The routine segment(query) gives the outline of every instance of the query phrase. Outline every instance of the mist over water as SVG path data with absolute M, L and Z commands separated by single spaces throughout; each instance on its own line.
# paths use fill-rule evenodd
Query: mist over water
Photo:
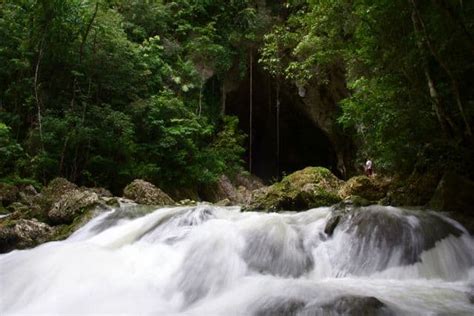
M 458 223 L 434 213 L 407 210 L 391 207 L 373 206 L 356 210 L 342 217 L 331 236 L 325 233 L 326 224 L 336 213 L 330 208 L 320 208 L 298 213 L 271 213 L 241 212 L 237 206 L 224 208 L 207 205 L 193 207 L 164 208 L 153 211 L 141 206 L 127 206 L 99 215 L 65 241 L 48 243 L 30 250 L 16 251 L 0 256 L 0 315 L 43 314 L 48 315 L 87 314 L 156 315 L 340 315 L 372 312 L 377 315 L 474 315 L 474 240 Z

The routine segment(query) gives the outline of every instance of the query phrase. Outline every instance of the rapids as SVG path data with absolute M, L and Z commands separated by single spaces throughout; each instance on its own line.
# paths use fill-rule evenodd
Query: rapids
M 474 315 L 474 240 L 459 223 L 438 214 L 390 207 L 373 206 L 354 210 L 342 216 L 332 234 L 325 233 L 326 224 L 337 212 L 331 208 L 319 208 L 297 213 L 271 213 L 241 212 L 238 207 L 219 207 L 204 205 L 151 210 L 143 206 L 129 205 L 100 214 L 66 240 L 47 243 L 30 250 L 14 251 L 0 256 L 0 315 L 61 315 L 74 314 L 165 315 L 439 315 Z

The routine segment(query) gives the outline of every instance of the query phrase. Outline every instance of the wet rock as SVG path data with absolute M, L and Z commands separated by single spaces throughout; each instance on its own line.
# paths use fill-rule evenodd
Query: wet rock
M 106 205 L 114 208 L 119 207 L 120 207 L 120 203 L 119 198 L 115 197 L 101 197 L 101 199 Z
M 373 272 L 383 270 L 390 264 L 389 260 L 396 253 L 400 265 L 408 265 L 421 261 L 420 255 L 425 251 L 434 248 L 437 242 L 449 236 L 462 236 L 462 231 L 438 215 L 427 212 L 385 208 L 380 206 L 371 206 L 362 208 L 356 208 L 341 217 L 338 227 L 353 236 L 353 244 L 346 254 L 351 263 L 350 273 L 366 272 L 363 267 L 367 265 L 367 261 L 374 259 L 371 265 Z M 376 260 L 374 254 L 379 253 L 383 252 L 383 257 Z
M 236 201 L 239 200 L 239 194 L 236 188 L 227 176 L 221 175 L 216 182 L 208 185 L 202 186 L 199 191 L 199 194 L 202 199 L 209 202 L 214 203 L 224 199 L 228 199 L 232 201 Z
M 215 204 L 215 205 L 220 206 L 231 206 L 233 204 L 232 201 L 231 202 L 228 198 L 224 198 L 226 199 L 221 200 L 216 203 Z
M 343 182 L 331 173 L 328 169 L 321 167 L 309 167 L 286 176 L 281 182 L 273 184 L 272 186 L 254 191 L 252 196 L 252 200 L 246 209 L 265 210 L 304 210 L 316 207 L 333 205 L 341 200 L 337 193 Z
M 137 179 L 125 187 L 123 194 L 125 198 L 130 199 L 140 204 L 151 205 L 171 205 L 175 203 L 168 195 L 158 188 L 152 184 L 143 180 Z
M 305 307 L 305 303 L 303 300 L 293 299 L 288 299 L 284 297 L 271 297 L 261 304 L 262 305 L 255 313 L 255 315 L 260 316 L 281 316 L 298 315 L 298 311 L 299 311 Z
M 383 186 L 376 182 L 375 178 L 369 178 L 365 176 L 357 176 L 351 178 L 343 185 L 339 191 L 339 196 L 343 199 L 347 197 L 356 196 L 369 201 L 377 201 L 383 198 L 386 194 L 386 190 L 387 188 Z
M 446 173 L 440 181 L 432 198 L 429 203 L 429 207 L 438 211 L 442 211 L 451 212 L 450 216 L 465 226 L 471 234 L 474 234 L 474 182 L 453 173 Z
M 16 249 L 20 249 L 31 248 L 48 240 L 52 236 L 54 229 L 47 224 L 32 220 L 21 219 L 17 220 L 12 220 L 8 219 L 0 222 L 0 253 L 4 253 Z
M 337 216 L 333 216 L 327 221 L 324 231 L 328 236 L 331 236 L 339 223 L 341 219 L 341 215 L 335 215 Z
M 51 222 L 55 224 L 71 224 L 77 216 L 78 216 L 93 208 L 99 204 L 99 198 L 97 194 L 93 192 L 89 191 L 82 191 L 75 189 L 66 194 L 62 195 L 58 202 L 56 202 L 52 208 L 48 213 L 48 217 Z
M 343 296 L 331 302 L 326 304 L 321 307 L 322 311 L 321 315 L 362 315 L 366 316 L 385 315 L 395 315 L 395 313 L 388 308 L 383 302 L 374 297 L 350 296 Z M 303 310 L 303 315 L 307 315 Z

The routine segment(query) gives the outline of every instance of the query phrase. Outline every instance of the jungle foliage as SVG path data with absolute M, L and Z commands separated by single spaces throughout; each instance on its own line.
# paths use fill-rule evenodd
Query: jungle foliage
M 0 3 L 0 105 L 1 177 L 14 176 L 46 182 L 56 176 L 62 176 L 80 184 L 105 186 L 117 191 L 133 178 L 140 177 L 166 187 L 209 182 L 224 172 L 235 172 L 241 169 L 244 135 L 237 128 L 236 118 L 221 116 L 220 105 L 205 84 L 211 76 L 218 82 L 233 65 L 238 63 L 245 47 L 242 43 L 251 41 L 258 26 L 257 12 L 250 1 L 226 1 L 96 0 L 7 0 Z
M 473 134 L 474 108 L 474 2 L 450 0 L 295 0 L 288 1 L 234 0 L 146 0 L 4 0 L 0 5 L 0 178 L 32 179 L 44 183 L 59 175 L 88 186 L 104 186 L 117 191 L 134 178 L 141 177 L 164 187 L 213 182 L 220 174 L 236 172 L 242 168 L 245 135 L 239 130 L 237 118 L 225 116 L 225 80 L 237 71 L 243 78 L 249 71 L 249 56 L 253 56 L 276 80 L 289 82 L 299 87 L 328 84 L 332 66 L 344 68 L 351 96 L 340 101 L 339 124 L 358 140 L 359 156 L 372 156 L 377 165 L 396 172 L 408 172 L 433 168 L 454 168 L 474 175 Z
M 347 83 L 352 95 L 340 102 L 341 112 L 338 121 L 349 133 L 355 129 L 359 150 L 359 157 L 373 157 L 379 167 L 399 173 L 421 170 L 450 168 L 474 176 L 473 132 L 474 112 L 473 68 L 474 64 L 474 2 L 449 0 L 294 0 L 289 3 L 287 17 L 274 26 L 273 30 L 265 35 L 260 60 L 273 75 L 290 81 L 302 88 L 307 84 L 327 84 L 333 65 L 343 66 L 346 72 Z

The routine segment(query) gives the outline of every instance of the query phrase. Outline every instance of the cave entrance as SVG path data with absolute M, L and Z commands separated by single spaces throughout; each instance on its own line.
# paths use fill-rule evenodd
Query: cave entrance
M 285 86 L 280 87 L 280 147 L 279 164 L 277 154 L 276 90 L 275 80 L 269 77 L 258 65 L 254 68 L 253 79 L 253 142 L 252 147 L 253 167 L 252 173 L 268 182 L 279 179 L 283 175 L 290 173 L 308 166 L 324 166 L 337 175 L 337 160 L 335 151 L 326 134 L 302 112 L 294 103 L 300 101 L 295 87 Z M 226 103 L 226 115 L 236 115 L 239 119 L 240 128 L 249 135 L 249 100 L 250 84 L 248 76 L 239 83 L 236 89 L 227 94 Z M 245 159 L 248 167 L 249 153 L 249 142 L 247 139 Z

